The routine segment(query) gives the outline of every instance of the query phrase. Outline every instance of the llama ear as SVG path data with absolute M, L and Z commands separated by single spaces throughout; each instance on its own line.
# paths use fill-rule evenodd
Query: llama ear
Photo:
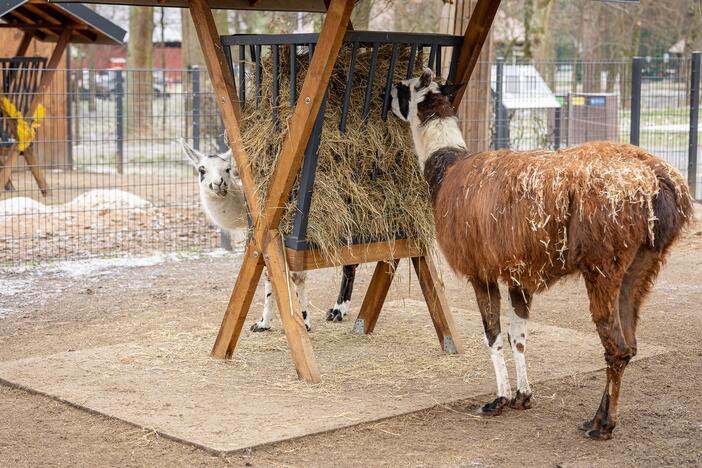
M 233 160 L 233 153 L 231 149 L 231 148 L 224 153 L 220 155 L 222 158 L 228 161 L 232 162 Z
M 180 141 L 185 153 L 188 157 L 193 165 L 197 168 L 200 164 L 200 162 L 204 155 L 195 149 L 190 146 L 182 139 Z
M 453 95 L 457 92 L 463 87 L 465 86 L 465 82 L 461 84 L 445 84 L 440 86 L 439 88 L 442 95 L 449 97 Z
M 426 67 L 423 72 L 420 76 L 419 79 L 419 83 L 417 87 L 416 88 L 417 90 L 422 89 L 429 86 L 431 83 L 434 76 L 433 72 L 430 68 Z

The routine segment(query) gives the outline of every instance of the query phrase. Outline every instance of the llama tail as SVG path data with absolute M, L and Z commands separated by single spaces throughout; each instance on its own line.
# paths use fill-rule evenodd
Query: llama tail
M 667 249 L 678 237 L 684 228 L 692 219 L 694 211 L 692 200 L 687 184 L 679 172 L 664 163 L 656 165 L 654 169 L 659 183 L 659 191 L 652 201 L 652 206 L 655 219 L 653 229 L 654 237 L 652 246 L 653 250 L 661 252 Z

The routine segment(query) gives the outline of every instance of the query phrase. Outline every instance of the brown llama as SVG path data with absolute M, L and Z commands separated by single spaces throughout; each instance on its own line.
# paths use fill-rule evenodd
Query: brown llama
M 410 123 L 415 146 L 433 202 L 438 243 L 452 269 L 470 280 L 475 291 L 497 380 L 497 399 L 482 406 L 481 413 L 498 416 L 506 405 L 516 409 L 529 409 L 531 396 L 525 357 L 528 319 L 533 295 L 565 276 L 582 274 L 587 288 L 591 315 L 605 350 L 607 384 L 595 416 L 581 425 L 591 439 L 610 439 L 617 420 L 620 385 L 625 366 L 636 353 L 635 331 L 640 309 L 671 247 L 693 214 L 692 200 L 681 174 L 669 165 L 636 146 L 597 141 L 557 151 L 491 151 L 469 155 L 447 96 L 458 88 L 451 85 L 439 86 L 428 68 L 420 77 L 396 83 L 392 89 L 391 111 L 399 118 Z M 513 352 L 517 374 L 517 392 L 513 398 L 502 350 L 503 344 L 500 322 L 499 279 L 507 284 L 512 307 L 507 340 Z

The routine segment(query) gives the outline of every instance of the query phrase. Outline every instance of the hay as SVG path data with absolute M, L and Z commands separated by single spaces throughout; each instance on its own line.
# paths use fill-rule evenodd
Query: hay
M 380 46 L 368 121 L 363 122 L 362 113 L 371 54 L 371 50 L 359 49 L 355 71 L 345 134 L 338 131 L 351 53 L 347 47 L 342 49 L 331 76 L 308 224 L 307 240 L 317 247 L 327 259 L 336 259 L 340 248 L 354 239 L 373 241 L 395 239 L 400 232 L 425 247 L 431 246 L 434 233 L 433 216 L 427 188 L 414 152 L 408 126 L 390 116 L 385 123 L 381 118 L 382 101 L 379 96 L 385 85 L 385 71 L 391 55 L 392 46 Z M 261 106 L 257 110 L 250 99 L 243 109 L 242 138 L 249 156 L 258 194 L 263 200 L 294 109 L 290 105 L 289 78 L 290 74 L 289 51 L 283 48 L 281 52 L 280 74 L 279 123 L 275 126 L 272 120 L 272 69 L 270 56 L 262 59 Z M 299 180 L 294 187 L 292 196 L 286 207 L 280 230 L 286 235 L 291 234 L 299 187 Z M 409 62 L 409 47 L 399 49 L 394 80 L 404 79 Z M 307 54 L 297 57 L 297 71 L 298 97 L 309 63 Z M 416 59 L 416 72 L 420 71 L 423 61 L 421 56 Z M 251 82 L 247 87 L 251 97 L 255 88 Z

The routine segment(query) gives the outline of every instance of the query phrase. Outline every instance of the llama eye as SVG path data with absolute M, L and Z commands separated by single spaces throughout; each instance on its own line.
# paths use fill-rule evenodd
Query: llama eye
M 198 168 L 199 173 L 203 175 L 207 172 L 206 171 L 205 168 L 201 166 L 201 167 Z
M 231 170 L 231 168 L 228 168 L 224 171 L 228 174 L 229 174 Z

